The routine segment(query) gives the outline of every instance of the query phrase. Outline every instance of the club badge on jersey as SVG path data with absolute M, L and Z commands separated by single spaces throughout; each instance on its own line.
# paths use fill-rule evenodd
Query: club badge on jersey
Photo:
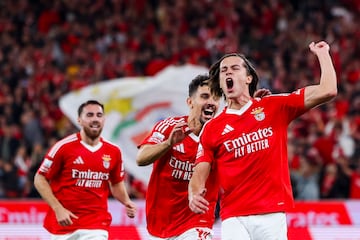
M 263 112 L 264 108 L 260 107 L 254 109 L 251 111 L 251 115 L 252 113 L 257 121 L 261 121 L 265 119 L 265 113 Z
M 108 169 L 110 167 L 110 163 L 111 157 L 109 155 L 105 155 L 105 153 L 102 157 L 103 161 L 103 164 L 104 168 Z

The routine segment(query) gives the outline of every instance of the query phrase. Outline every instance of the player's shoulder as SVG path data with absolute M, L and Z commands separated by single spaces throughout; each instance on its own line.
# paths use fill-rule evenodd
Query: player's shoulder
M 177 124 L 183 122 L 187 122 L 187 116 L 174 116 L 172 117 L 168 117 L 164 119 L 159 121 L 155 126 L 155 130 L 159 132 L 163 132 L 167 130 L 168 129 L 170 129 Z
M 292 92 L 279 93 L 275 93 L 270 95 L 265 96 L 261 98 L 254 98 L 253 101 L 255 107 L 264 107 L 273 109 L 277 109 L 282 108 L 282 106 L 294 105 L 292 104 L 297 103 L 300 101 L 303 101 L 304 95 L 304 88 L 302 88 L 296 90 Z
M 120 151 L 120 147 L 118 145 L 111 141 L 102 137 L 101 140 L 105 146 L 106 146 L 116 151 Z
M 226 117 L 226 114 L 225 116 L 224 111 L 222 111 L 222 112 L 215 116 L 214 118 L 207 121 L 205 123 L 203 127 L 203 129 L 209 129 L 216 130 L 218 125 L 223 121 L 224 117 Z
M 226 106 L 223 110 L 212 119 L 206 122 L 206 123 L 211 125 L 215 125 L 222 121 L 224 121 L 222 120 L 228 117 L 227 111 L 227 107 Z
M 80 142 L 78 133 L 74 133 L 72 134 L 67 136 L 59 140 L 51 147 L 49 151 L 49 155 L 53 155 L 57 153 L 60 150 L 68 147 L 72 147 L 74 144 L 75 143 Z
M 269 95 L 264 96 L 261 98 L 254 98 L 254 100 L 258 102 L 271 100 L 280 99 L 280 100 L 287 97 L 292 96 L 300 96 L 304 93 L 304 89 L 306 88 L 300 88 L 291 92 L 275 93 L 273 93 Z
M 61 146 L 70 145 L 75 142 L 79 141 L 79 138 L 78 133 L 75 133 L 71 134 L 61 139 L 54 144 L 54 146 L 60 147 Z
M 160 122 L 162 122 L 168 124 L 172 124 L 182 122 L 186 122 L 187 118 L 187 116 L 171 116 L 166 118 L 165 118 L 159 121 Z

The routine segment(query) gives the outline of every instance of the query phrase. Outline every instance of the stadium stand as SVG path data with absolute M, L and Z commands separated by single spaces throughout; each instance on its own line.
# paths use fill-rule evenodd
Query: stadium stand
M 335 101 L 315 109 L 292 124 L 289 133 L 289 154 L 295 198 L 301 200 L 338 199 L 359 199 L 360 157 L 360 30 L 357 24 L 360 20 L 360 2 L 355 0 L 292 1 L 272 0 L 241 1 L 221 0 L 176 1 L 172 0 L 98 0 L 54 0 L 1 0 L 0 8 L 0 198 L 38 198 L 37 194 L 32 185 L 32 179 L 46 149 L 56 140 L 76 129 L 59 109 L 58 100 L 63 94 L 90 84 L 126 76 L 151 76 L 170 64 L 181 65 L 187 63 L 209 67 L 212 62 L 224 53 L 237 51 L 246 54 L 255 64 L 260 76 L 260 86 L 270 89 L 273 93 L 291 91 L 314 81 L 311 76 L 319 76 L 316 60 L 307 54 L 309 41 L 325 39 L 330 43 L 338 77 L 339 95 Z M 129 175 L 129 188 L 134 198 L 143 198 L 145 193 L 142 185 Z

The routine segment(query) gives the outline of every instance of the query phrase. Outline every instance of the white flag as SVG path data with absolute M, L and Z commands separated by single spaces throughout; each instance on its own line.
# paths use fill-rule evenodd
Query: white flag
M 135 160 L 137 150 L 137 146 L 149 132 L 156 122 L 170 116 L 178 116 L 187 115 L 189 110 L 186 104 L 186 99 L 188 95 L 188 85 L 192 79 L 198 75 L 207 73 L 208 69 L 204 67 L 191 65 L 183 66 L 170 66 L 161 71 L 156 75 L 152 77 L 137 77 L 114 79 L 87 86 L 79 90 L 68 93 L 60 98 L 60 107 L 64 114 L 77 126 L 77 110 L 79 105 L 87 100 L 94 99 L 99 101 L 104 104 L 106 118 L 102 136 L 116 144 L 121 148 L 125 169 L 136 178 L 142 180 L 147 186 L 151 170 L 151 166 L 145 167 L 137 167 Z

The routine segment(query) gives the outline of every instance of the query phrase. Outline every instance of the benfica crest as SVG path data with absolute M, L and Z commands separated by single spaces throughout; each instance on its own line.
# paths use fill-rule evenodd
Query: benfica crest
M 109 155 L 105 155 L 105 153 L 102 157 L 103 161 L 103 164 L 104 168 L 108 169 L 110 166 L 111 157 Z
M 251 115 L 252 113 L 257 121 L 261 121 L 265 119 L 265 113 L 263 111 L 264 108 L 260 107 L 253 109 L 251 113 Z

